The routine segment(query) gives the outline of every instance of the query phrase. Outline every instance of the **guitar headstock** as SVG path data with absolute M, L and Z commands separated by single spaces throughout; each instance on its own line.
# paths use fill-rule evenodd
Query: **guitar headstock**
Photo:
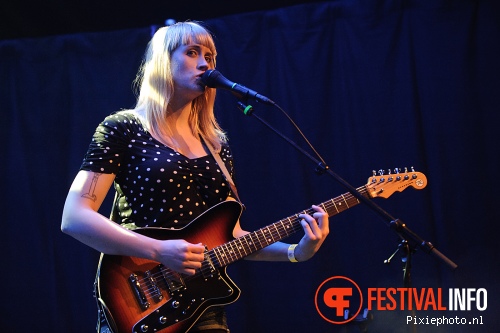
M 397 191 L 400 192 L 409 187 L 413 187 L 415 189 L 420 190 L 426 187 L 427 183 L 427 179 L 425 175 L 419 172 L 414 171 L 413 166 L 409 172 L 407 168 L 402 172 L 399 168 L 394 169 L 394 174 L 389 169 L 385 175 L 383 170 L 378 170 L 378 176 L 376 171 L 373 171 L 373 176 L 369 178 L 366 186 L 368 193 L 371 198 L 379 197 L 383 198 L 387 198 Z

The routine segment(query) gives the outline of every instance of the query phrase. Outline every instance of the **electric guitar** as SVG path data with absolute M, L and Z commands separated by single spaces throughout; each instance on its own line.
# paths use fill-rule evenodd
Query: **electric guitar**
M 242 212 L 242 205 L 235 201 L 224 201 L 210 208 L 183 228 L 176 230 L 157 228 L 140 228 L 133 231 L 159 240 L 182 239 L 192 243 L 203 243 L 205 247 L 205 259 L 200 269 L 192 276 L 180 274 L 154 261 L 133 257 L 101 254 L 96 281 L 97 285 L 96 294 L 99 310 L 114 333 L 141 333 L 148 332 L 177 333 L 186 332 L 191 328 L 206 309 L 212 306 L 229 304 L 237 300 L 241 292 L 226 273 L 226 267 L 230 264 L 285 238 L 302 229 L 298 215 L 303 213 L 314 214 L 312 209 L 303 211 L 238 238 L 232 237 L 232 231 Z M 375 174 L 369 178 L 367 184 L 357 189 L 360 194 L 368 198 L 387 198 L 397 191 L 401 192 L 407 188 L 423 189 L 428 183 L 424 174 L 413 171 L 389 175 Z M 331 217 L 361 202 L 349 192 L 317 205 L 324 209 Z

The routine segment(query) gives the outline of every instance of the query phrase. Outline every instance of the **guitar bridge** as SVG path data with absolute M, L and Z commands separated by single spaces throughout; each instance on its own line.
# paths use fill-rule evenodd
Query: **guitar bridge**
M 131 274 L 128 280 L 130 284 L 138 302 L 142 309 L 144 310 L 149 309 L 150 305 L 139 281 L 137 274 Z

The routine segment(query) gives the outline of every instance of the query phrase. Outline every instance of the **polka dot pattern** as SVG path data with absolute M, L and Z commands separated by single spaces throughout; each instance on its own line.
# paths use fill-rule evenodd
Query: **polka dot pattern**
M 115 186 L 118 196 L 118 213 L 122 223 L 132 223 L 139 227 L 162 227 L 181 228 L 210 207 L 226 199 L 230 192 L 230 188 L 216 162 L 210 153 L 204 157 L 192 159 L 186 157 L 156 140 L 148 133 L 136 117 L 130 113 L 121 112 L 109 116 L 97 127 L 82 165 L 80 169 L 103 173 L 112 173 L 116 175 Z M 232 174 L 233 161 L 229 146 L 224 146 L 220 154 L 222 159 Z

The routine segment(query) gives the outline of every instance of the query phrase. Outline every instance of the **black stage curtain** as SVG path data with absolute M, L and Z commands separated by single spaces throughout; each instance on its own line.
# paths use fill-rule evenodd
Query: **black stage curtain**
M 483 325 L 418 325 L 417 330 L 428 332 L 491 332 L 499 330 L 498 234 L 500 217 L 496 203 L 496 173 L 500 168 L 498 138 L 500 94 L 500 13 L 497 1 L 395 0 L 362 1 L 338 0 L 217 18 L 205 21 L 216 36 L 218 48 L 218 68 L 225 76 L 270 97 L 290 115 L 331 169 L 356 188 L 366 183 L 373 170 L 412 167 L 426 175 L 429 184 L 422 190 L 407 189 L 375 202 L 460 266 L 455 271 L 419 248 L 413 256 L 412 282 L 415 288 L 487 288 L 488 294 L 487 311 L 417 312 L 416 316 L 482 318 Z M 97 124 L 110 112 L 133 106 L 135 99 L 131 86 L 153 27 L 131 30 L 0 41 L 0 54 L 2 122 L 2 209 L 3 213 L 1 326 L 3 332 L 90 332 L 94 330 L 96 311 L 92 295 L 94 275 L 99 254 L 60 232 L 60 219 L 65 196 Z M 357 326 L 333 325 L 319 316 L 314 303 L 316 290 L 323 281 L 334 276 L 346 276 L 357 282 L 362 290 L 373 287 L 403 287 L 401 256 L 397 255 L 389 266 L 383 263 L 399 245 L 399 239 L 382 218 L 364 204 L 331 218 L 331 234 L 320 251 L 310 262 L 295 264 L 240 261 L 228 268 L 229 274 L 244 292 L 238 301 L 227 308 L 232 332 L 358 332 Z M 217 101 L 217 116 L 227 131 L 236 160 L 236 179 L 241 197 L 247 208 L 240 221 L 247 230 L 255 230 L 348 191 L 331 176 L 315 174 L 316 163 L 296 150 L 252 116 L 246 116 L 237 109 L 235 96 L 220 90 Z M 374 311 L 368 332 L 406 332 L 411 328 L 406 321 L 409 311 Z M 254 113 L 311 152 L 279 109 L 252 102 Z M 109 214 L 109 198 L 102 211 Z M 290 237 L 290 242 L 299 241 L 299 234 Z

